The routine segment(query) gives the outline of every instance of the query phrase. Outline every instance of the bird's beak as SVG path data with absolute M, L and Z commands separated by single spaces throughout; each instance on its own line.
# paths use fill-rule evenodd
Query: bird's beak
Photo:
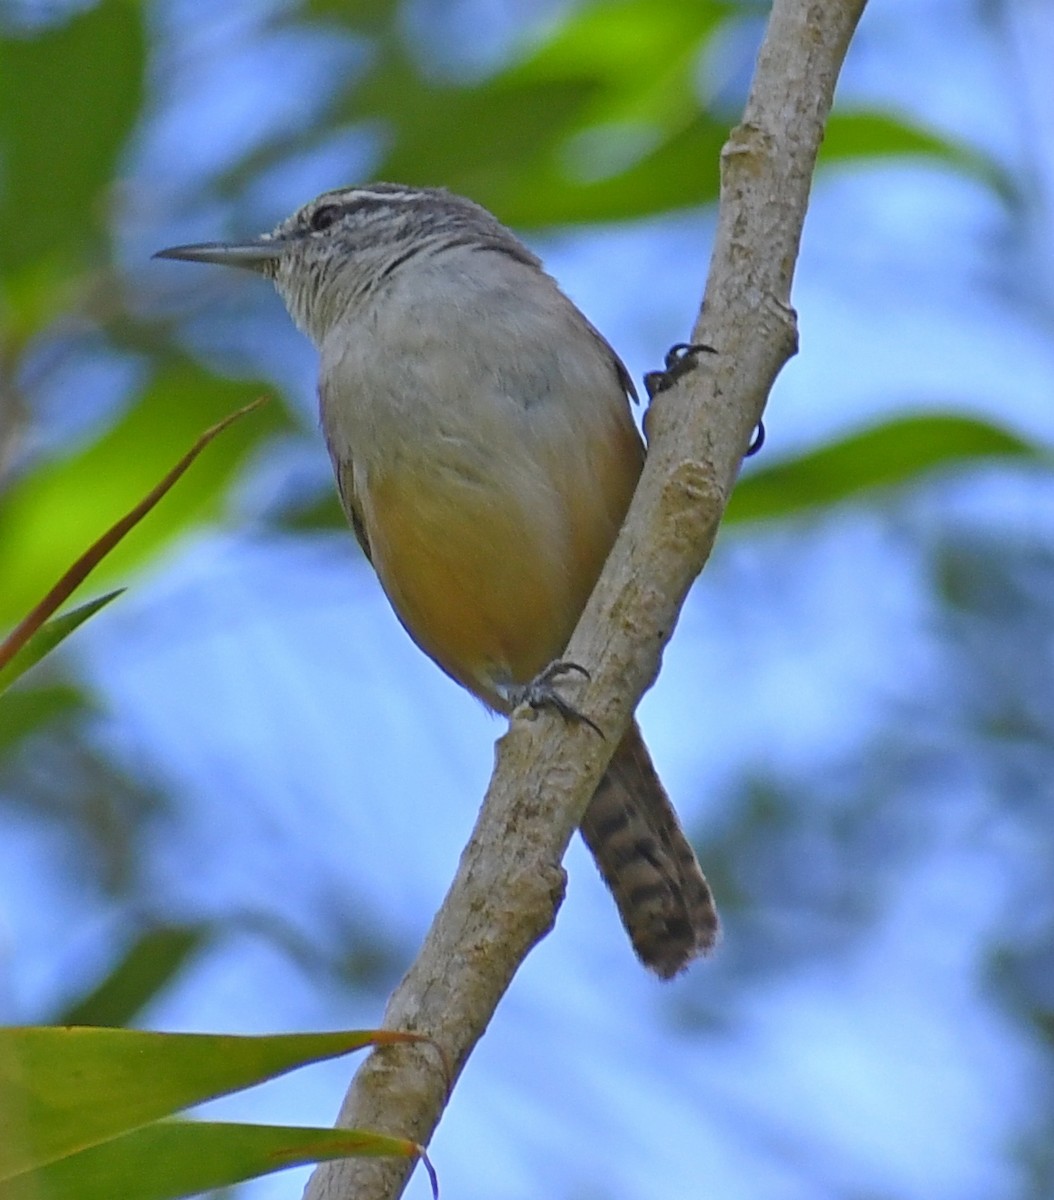
M 238 243 L 213 242 L 183 245 L 163 249 L 153 254 L 154 258 L 170 259 L 223 265 L 263 272 L 280 257 L 285 245 L 283 240 L 270 238 L 262 238 Z

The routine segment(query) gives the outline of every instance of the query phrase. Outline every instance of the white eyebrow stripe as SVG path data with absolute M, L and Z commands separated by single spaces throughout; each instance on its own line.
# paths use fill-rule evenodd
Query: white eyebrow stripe
M 360 199 L 369 201 L 388 202 L 392 201 L 409 203 L 422 199 L 423 193 L 419 191 L 376 191 L 368 189 L 356 189 L 347 192 L 331 194 L 323 203 L 349 203 Z

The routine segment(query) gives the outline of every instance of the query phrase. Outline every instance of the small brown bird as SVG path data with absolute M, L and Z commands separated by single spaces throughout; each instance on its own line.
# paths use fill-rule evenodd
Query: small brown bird
M 614 350 L 544 271 L 538 258 L 484 208 L 445 191 L 379 183 L 326 192 L 257 240 L 174 247 L 157 256 L 249 268 L 271 278 L 297 325 L 310 336 L 320 352 L 321 419 L 345 512 L 401 623 L 420 647 L 449 675 L 494 710 L 507 714 L 567 643 L 620 529 L 643 465 L 644 447 L 629 410 L 635 386 Z M 668 979 L 714 945 L 719 927 L 712 895 L 634 722 L 619 745 L 582 822 L 581 832 L 613 894 L 637 954 L 657 974 Z

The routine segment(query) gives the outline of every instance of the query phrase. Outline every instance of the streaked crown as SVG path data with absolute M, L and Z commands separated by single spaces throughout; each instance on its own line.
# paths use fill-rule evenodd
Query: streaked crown
M 468 199 L 439 188 L 414 188 L 399 184 L 379 183 L 331 190 L 310 201 L 272 231 L 271 238 L 287 241 L 308 238 L 330 242 L 339 239 L 345 247 L 363 250 L 386 246 L 412 247 L 421 252 L 443 246 L 483 244 L 535 264 L 538 260 L 488 210 Z

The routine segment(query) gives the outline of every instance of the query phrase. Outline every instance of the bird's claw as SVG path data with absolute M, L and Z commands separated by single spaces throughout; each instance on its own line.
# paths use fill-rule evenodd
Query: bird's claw
M 699 354 L 706 353 L 718 353 L 714 347 L 703 343 L 687 343 L 681 342 L 673 345 L 666 354 L 664 360 L 664 369 L 647 372 L 644 377 L 644 383 L 649 399 L 653 399 L 657 393 L 667 390 L 682 376 L 693 367 Z
M 604 740 L 605 735 L 597 724 L 563 697 L 555 687 L 555 680 L 563 675 L 578 673 L 587 680 L 591 677 L 589 671 L 579 664 L 564 660 L 558 660 L 549 664 L 529 683 L 511 691 L 510 698 L 513 709 L 526 705 L 535 710 L 548 709 L 556 711 L 567 721 L 586 724 Z
M 745 452 L 744 457 L 750 457 L 758 453 L 764 445 L 766 437 L 766 429 L 763 421 L 759 420 L 749 444 Z

